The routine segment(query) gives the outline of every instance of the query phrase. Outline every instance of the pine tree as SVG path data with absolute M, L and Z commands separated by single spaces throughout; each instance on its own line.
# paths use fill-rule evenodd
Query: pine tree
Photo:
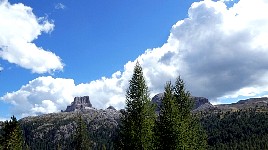
M 190 96 L 189 92 L 185 90 L 185 88 L 183 80 L 180 77 L 176 80 L 174 88 L 171 83 L 172 82 L 168 82 L 165 87 L 164 96 L 162 100 L 162 104 L 160 108 L 159 120 L 157 120 L 156 132 L 157 140 L 156 145 L 157 149 L 164 150 L 196 149 L 206 149 L 206 135 L 201 126 L 198 119 L 191 114 L 191 110 L 193 106 L 193 101 Z
M 191 111 L 193 107 L 194 102 L 190 95 L 189 91 L 186 91 L 184 82 L 183 81 L 180 77 L 178 77 L 175 83 L 174 92 L 175 99 L 179 112 L 179 122 L 181 122 L 180 127 L 181 131 L 180 133 L 179 140 L 181 144 L 182 149 L 206 149 L 207 143 L 207 136 L 205 132 L 201 126 L 200 122 L 197 117 L 192 114 Z
M 155 109 L 154 105 L 152 104 L 149 96 L 149 92 L 143 74 L 142 68 L 138 62 L 134 68 L 133 76 L 129 82 L 129 87 L 126 93 L 126 108 L 125 113 L 123 113 L 121 130 L 120 137 L 120 149 L 131 149 L 148 150 L 153 149 L 153 131 L 155 119 L 156 117 L 154 109 Z
M 178 129 L 180 122 L 178 122 L 178 116 L 179 112 L 177 107 L 176 106 L 175 101 L 175 97 L 173 94 L 173 89 L 171 83 L 172 82 L 167 82 L 165 89 L 164 96 L 162 100 L 162 105 L 160 105 L 160 108 L 159 119 L 156 124 L 156 135 L 158 143 L 155 145 L 156 149 L 165 150 L 177 150 L 180 145 L 179 140 L 178 142 L 177 136 L 180 134 Z
M 89 139 L 88 133 L 87 126 L 84 120 L 83 119 L 82 115 L 79 112 L 78 117 L 78 118 L 76 130 L 74 138 L 74 144 L 75 150 L 90 150 L 91 148 L 91 141 Z
M 12 116 L 10 121 L 5 121 L 3 125 L 2 132 L 3 135 L 1 136 L 0 143 L 2 147 L 0 148 L 4 149 L 21 150 L 23 145 L 22 133 L 22 129 L 21 131 L 19 123 L 16 118 L 17 117 Z

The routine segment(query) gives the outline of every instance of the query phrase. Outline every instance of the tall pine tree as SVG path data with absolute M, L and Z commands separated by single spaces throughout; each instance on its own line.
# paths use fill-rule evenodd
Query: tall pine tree
M 77 125 L 74 137 L 74 149 L 77 150 L 88 150 L 92 149 L 91 146 L 91 142 L 89 138 L 87 126 L 82 116 L 82 114 L 78 113 L 78 118 Z
M 125 113 L 123 113 L 121 130 L 120 137 L 120 149 L 127 149 L 148 150 L 153 149 L 153 135 L 154 137 L 153 130 L 156 116 L 155 112 L 155 108 L 150 99 L 149 94 L 148 88 L 145 81 L 143 74 L 142 68 L 138 62 L 134 68 L 133 76 L 129 82 L 129 87 L 126 93 L 126 106 Z
M 175 83 L 174 90 L 174 94 L 176 102 L 177 107 L 179 111 L 179 115 L 180 129 L 180 133 L 179 140 L 181 144 L 181 148 L 184 149 L 206 149 L 207 147 L 207 136 L 205 132 L 200 123 L 199 118 L 198 118 L 191 113 L 192 107 L 193 109 L 194 102 L 190 95 L 189 91 L 186 91 L 185 85 L 183 80 L 179 77 L 178 77 Z
M 194 149 L 206 149 L 206 135 L 201 126 L 198 120 L 193 116 L 191 112 L 193 105 L 193 101 L 190 96 L 190 92 L 186 91 L 185 86 L 183 81 L 180 77 L 176 80 L 174 88 L 171 83 L 172 82 L 168 82 L 165 87 L 164 96 L 162 100 L 162 104 L 160 107 L 160 111 L 159 118 L 157 121 L 156 132 L 157 140 L 156 145 L 157 149 L 164 150 L 171 150 Z
M 5 149 L 20 150 L 22 149 L 23 144 L 22 131 L 20 127 L 19 123 L 16 118 L 17 117 L 12 116 L 11 119 L 12 120 L 6 121 L 4 122 L 2 130 L 2 136 L 0 138 L 0 142 L 1 148 L 5 150 Z
M 160 105 L 160 109 L 159 118 L 156 123 L 156 137 L 157 141 L 155 147 L 160 150 L 174 150 L 179 149 L 180 143 L 177 138 L 180 133 L 178 126 L 180 125 L 179 118 L 178 120 L 179 115 L 179 111 L 176 105 L 175 101 L 175 97 L 173 93 L 173 89 L 171 83 L 172 82 L 167 82 L 165 89 L 164 96 L 162 100 L 162 105 Z

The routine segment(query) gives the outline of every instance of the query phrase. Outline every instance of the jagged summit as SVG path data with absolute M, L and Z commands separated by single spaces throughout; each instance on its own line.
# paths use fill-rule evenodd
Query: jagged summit
M 70 112 L 80 110 L 82 111 L 83 110 L 92 108 L 92 105 L 90 101 L 89 96 L 85 96 L 81 97 L 75 97 L 73 102 L 72 102 L 70 106 L 67 106 L 66 110 L 63 112 Z

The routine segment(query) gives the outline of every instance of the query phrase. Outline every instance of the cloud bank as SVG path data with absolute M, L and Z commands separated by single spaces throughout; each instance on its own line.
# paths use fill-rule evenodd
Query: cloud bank
M 74 96 L 89 95 L 94 106 L 98 108 L 104 108 L 111 104 L 119 108 L 124 108 L 125 93 L 136 60 L 138 60 L 143 67 L 145 76 L 152 96 L 158 92 L 162 92 L 165 84 L 168 80 L 174 81 L 180 74 L 186 83 L 187 88 L 193 95 L 206 97 L 213 100 L 224 97 L 237 97 L 241 95 L 247 96 L 248 95 L 253 96 L 259 94 L 268 90 L 268 81 L 266 77 L 268 70 L 268 44 L 266 40 L 268 37 L 268 0 L 241 0 L 228 9 L 224 1 L 216 1 L 206 0 L 193 3 L 188 12 L 188 17 L 179 21 L 172 27 L 170 35 L 166 42 L 162 47 L 149 49 L 135 60 L 127 63 L 124 67 L 124 71 L 115 73 L 109 78 L 104 77 L 99 80 L 93 81 L 86 83 L 75 85 L 73 79 L 66 79 L 47 77 L 41 77 L 29 82 L 29 84 L 22 86 L 20 90 L 7 94 L 0 99 L 11 103 L 15 106 L 14 110 L 17 114 L 32 115 L 58 111 L 65 108 L 72 101 Z
M 33 13 L 31 8 L 26 6 L 21 3 L 17 4 L 11 4 L 6 0 L 0 0 L 0 58 L 6 60 L 10 63 L 12 63 L 24 68 L 29 69 L 34 73 L 41 73 L 52 72 L 58 70 L 63 70 L 63 65 L 61 59 L 52 52 L 39 47 L 32 42 L 40 35 L 43 33 L 48 33 L 52 31 L 55 25 L 45 17 L 41 17 L 37 18 Z

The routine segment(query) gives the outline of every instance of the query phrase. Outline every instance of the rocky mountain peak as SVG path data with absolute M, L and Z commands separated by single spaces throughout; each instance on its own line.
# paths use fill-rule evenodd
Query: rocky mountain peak
M 208 109 L 214 108 L 214 106 L 210 103 L 208 99 L 204 97 L 196 97 L 192 96 L 191 98 L 194 100 L 194 104 L 193 109 L 195 111 L 207 110 Z
M 81 97 L 75 97 L 73 102 L 72 102 L 70 106 L 67 106 L 66 110 L 64 111 L 66 112 L 70 112 L 80 110 L 84 110 L 88 108 L 91 108 L 92 106 L 91 102 L 90 101 L 89 96 L 85 96 Z
M 156 95 L 152 98 L 152 103 L 156 104 L 157 108 L 156 107 L 156 111 L 158 114 L 160 110 L 160 106 L 162 105 L 162 98 L 164 97 L 164 93 L 160 93 Z

